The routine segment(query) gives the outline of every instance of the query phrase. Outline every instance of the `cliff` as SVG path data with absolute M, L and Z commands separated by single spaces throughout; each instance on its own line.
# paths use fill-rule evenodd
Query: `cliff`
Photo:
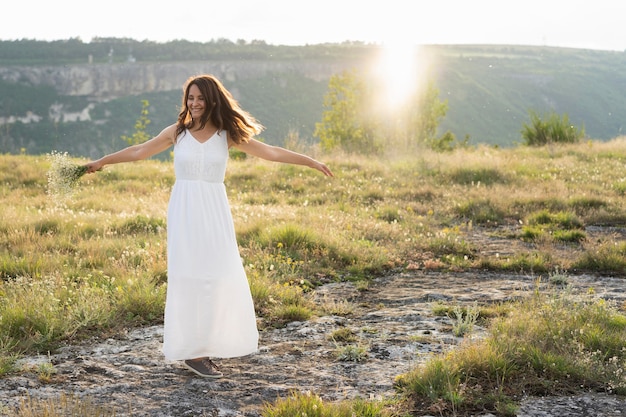
M 297 73 L 311 80 L 320 81 L 328 80 L 332 74 L 340 72 L 360 63 L 354 61 L 330 62 L 303 60 L 275 61 L 242 60 L 238 61 L 205 61 L 169 62 L 161 63 L 131 62 L 120 64 L 93 64 L 50 66 L 0 66 L 0 79 L 10 83 L 25 83 L 32 86 L 52 86 L 61 96 L 85 96 L 98 101 L 107 100 L 132 95 L 177 90 L 181 90 L 184 83 L 190 76 L 205 73 L 213 74 L 223 81 L 232 83 L 249 78 L 257 78 L 271 74 L 290 73 Z

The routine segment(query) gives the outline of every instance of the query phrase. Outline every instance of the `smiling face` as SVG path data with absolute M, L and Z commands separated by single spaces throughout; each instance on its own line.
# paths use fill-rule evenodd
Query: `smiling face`
M 197 85 L 194 84 L 190 86 L 189 91 L 187 98 L 187 106 L 189 110 L 191 116 L 193 120 L 198 121 L 200 120 L 206 109 L 206 102 L 205 98 Z

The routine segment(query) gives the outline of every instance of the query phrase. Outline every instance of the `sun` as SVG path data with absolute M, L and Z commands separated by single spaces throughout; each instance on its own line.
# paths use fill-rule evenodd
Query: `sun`
M 394 110 L 406 104 L 409 99 L 416 93 L 422 73 L 420 54 L 421 48 L 417 45 L 406 42 L 398 41 L 383 44 L 380 53 L 376 72 L 379 79 L 379 84 L 382 89 L 380 98 L 387 109 Z

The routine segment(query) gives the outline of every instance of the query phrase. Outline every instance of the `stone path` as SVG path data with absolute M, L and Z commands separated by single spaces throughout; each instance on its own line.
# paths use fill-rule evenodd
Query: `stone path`
M 294 390 L 312 392 L 329 401 L 351 398 L 380 398 L 394 395 L 393 379 L 418 363 L 460 342 L 450 334 L 451 319 L 432 315 L 432 302 L 444 301 L 462 304 L 487 301 L 495 302 L 522 296 L 536 286 L 536 277 L 514 275 L 463 273 L 430 273 L 415 271 L 376 279 L 366 291 L 359 291 L 351 283 L 329 284 L 318 289 L 314 295 L 319 302 L 334 302 L 352 309 L 350 316 L 324 316 L 305 322 L 295 322 L 282 329 L 261 331 L 260 352 L 246 357 L 219 361 L 226 377 L 215 381 L 198 378 L 178 364 L 165 361 L 161 353 L 162 326 L 134 329 L 116 339 L 96 340 L 82 346 L 69 346 L 48 357 L 30 357 L 23 360 L 24 372 L 0 379 L 0 416 L 12 416 L 23 398 L 58 398 L 62 393 L 88 397 L 95 403 L 115 407 L 117 415 L 163 417 L 168 416 L 259 417 L 264 404 L 286 397 Z M 626 400 L 613 396 L 588 394 L 579 396 L 525 400 L 521 408 L 520 417 L 557 416 L 561 417 L 626 416 Z M 624 278 L 598 278 L 582 276 L 570 278 L 572 286 L 584 289 L 592 287 L 599 296 L 624 302 Z M 351 328 L 357 337 L 355 344 L 365 348 L 367 358 L 358 362 L 337 360 L 338 343 L 328 338 L 335 330 Z M 57 372 L 48 383 L 40 382 L 36 373 L 37 363 L 52 361 Z

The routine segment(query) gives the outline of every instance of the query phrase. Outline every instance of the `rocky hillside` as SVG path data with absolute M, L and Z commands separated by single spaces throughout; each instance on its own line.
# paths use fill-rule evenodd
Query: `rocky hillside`
M 305 138 L 311 136 L 316 122 L 320 120 L 323 96 L 330 76 L 352 65 L 349 61 L 344 62 L 210 61 L 193 61 L 189 62 L 92 64 L 53 66 L 16 66 L 0 67 L 0 83 L 14 87 L 7 96 L 13 96 L 15 103 L 5 99 L 0 109 L 0 148 L 11 153 L 41 154 L 54 149 L 84 156 L 95 156 L 123 146 L 121 135 L 131 136 L 144 99 L 149 102 L 149 133 L 154 134 L 175 120 L 180 103 L 182 87 L 186 79 L 195 74 L 212 73 L 222 80 L 244 107 L 260 119 L 267 128 L 264 134 L 268 142 L 278 143 L 293 129 Z M 33 97 L 24 104 L 23 96 Z
M 0 66 L 0 79 L 7 83 L 25 84 L 32 87 L 48 86 L 53 87 L 60 96 L 84 96 L 96 101 L 106 101 L 132 95 L 171 91 L 179 92 L 186 79 L 195 74 L 210 73 L 215 75 L 224 82 L 235 83 L 242 80 L 266 76 L 270 74 L 297 73 L 308 79 L 327 82 L 331 75 L 358 64 L 351 61 L 334 62 L 306 61 L 249 61 L 215 61 L 155 62 L 130 62 L 119 64 L 92 64 L 45 66 Z

